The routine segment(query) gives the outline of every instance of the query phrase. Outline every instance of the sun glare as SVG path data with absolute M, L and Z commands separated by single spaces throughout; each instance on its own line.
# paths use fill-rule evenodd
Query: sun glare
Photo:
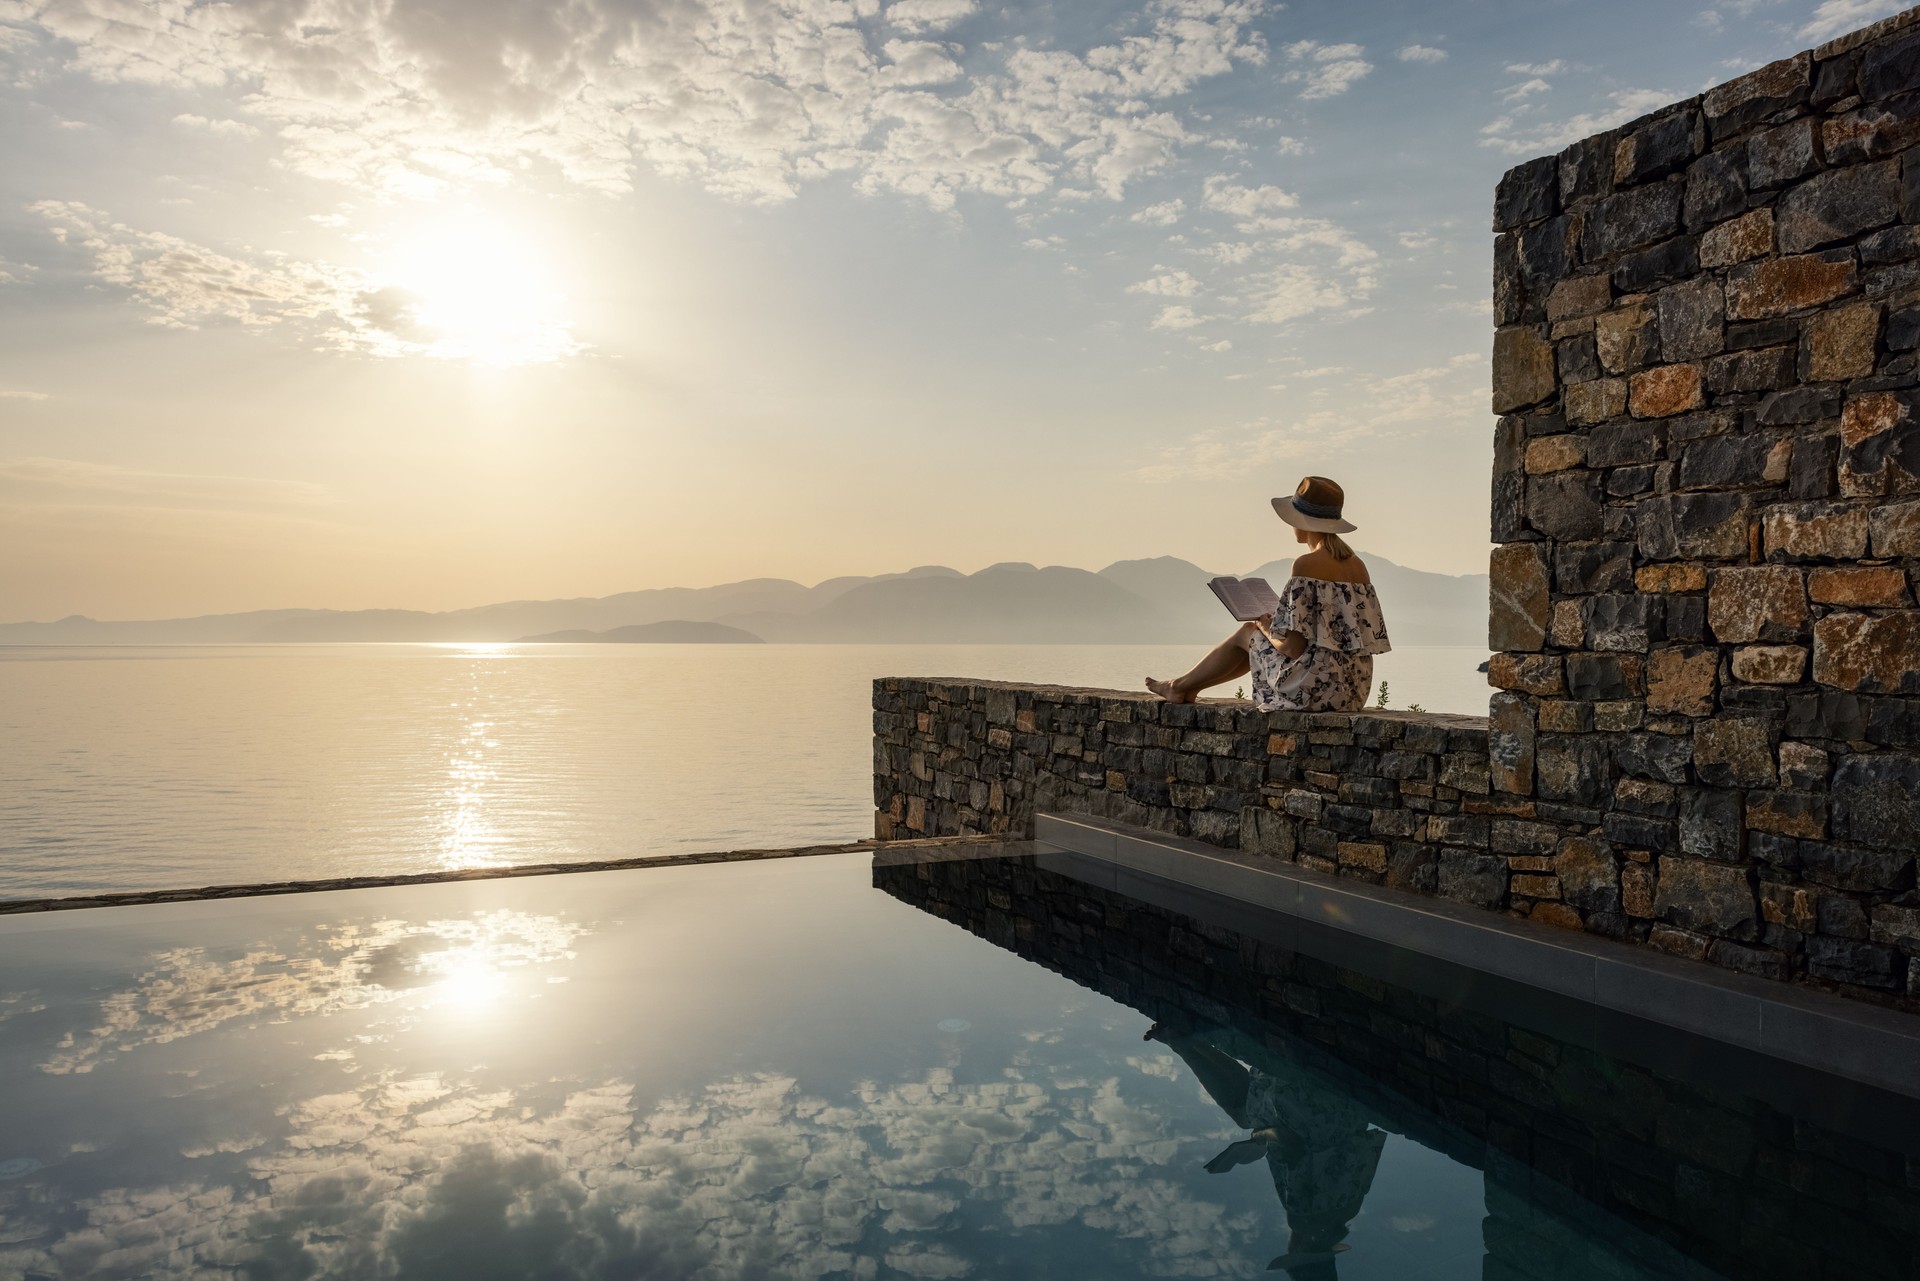
M 380 312 L 374 323 L 394 336 L 399 351 L 499 368 L 552 361 L 578 352 L 582 346 L 572 337 L 565 296 L 535 237 L 522 228 L 477 212 L 463 211 L 429 220 L 394 238 L 377 274 L 381 287 L 368 304 Z

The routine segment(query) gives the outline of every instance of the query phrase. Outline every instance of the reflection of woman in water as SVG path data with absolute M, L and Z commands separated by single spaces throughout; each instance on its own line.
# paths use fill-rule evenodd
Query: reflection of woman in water
M 1372 1184 L 1387 1133 L 1371 1127 L 1366 1115 L 1354 1101 L 1320 1083 L 1304 1068 L 1281 1059 L 1272 1072 L 1248 1067 L 1213 1044 L 1204 1033 L 1169 1035 L 1157 1023 L 1145 1037 L 1163 1042 L 1184 1060 L 1213 1100 L 1251 1136 L 1231 1144 L 1204 1167 L 1217 1174 L 1264 1157 L 1287 1215 L 1290 1235 L 1288 1252 L 1268 1265 L 1302 1281 L 1338 1281 L 1334 1256 L 1348 1248 L 1344 1243 L 1350 1220 L 1358 1213 Z

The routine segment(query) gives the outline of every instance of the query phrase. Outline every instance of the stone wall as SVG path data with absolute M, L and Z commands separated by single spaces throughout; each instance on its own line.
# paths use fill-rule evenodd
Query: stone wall
M 1510 171 L 1496 193 L 1494 410 L 1497 414 L 1492 571 L 1492 798 L 1498 811 L 1578 837 L 1619 872 L 1619 902 L 1585 901 L 1543 880 L 1533 906 L 1515 878 L 1516 910 L 1576 912 L 1586 927 L 1771 977 L 1805 977 L 1859 994 L 1920 994 L 1920 901 L 1913 892 L 1920 819 L 1920 423 L 1920 227 L 1920 11 L 1911 11 Z
M 1620 1220 L 1728 1277 L 1797 1279 L 1826 1276 L 1908 1278 L 1920 1274 L 1920 1164 L 1891 1136 L 1880 1146 L 1771 1111 L 1742 1091 L 1753 1082 L 1737 1070 L 1683 1053 L 1697 1073 L 1690 1082 L 1347 969 L 1046 871 L 1023 858 L 874 869 L 874 884 L 892 895 L 1141 1012 L 1143 1023 L 1226 1029 L 1235 1055 L 1262 1067 L 1270 1054 L 1319 1067 L 1374 1113 L 1374 1121 L 1488 1173 L 1487 1277 L 1542 1278 L 1694 1275 L 1620 1225 Z

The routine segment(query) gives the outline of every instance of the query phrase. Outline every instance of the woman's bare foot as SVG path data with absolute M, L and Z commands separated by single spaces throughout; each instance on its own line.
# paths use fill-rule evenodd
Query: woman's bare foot
M 1194 701 L 1194 696 L 1177 690 L 1174 681 L 1160 680 L 1150 677 L 1145 679 L 1145 686 L 1154 694 L 1171 703 L 1190 703 Z

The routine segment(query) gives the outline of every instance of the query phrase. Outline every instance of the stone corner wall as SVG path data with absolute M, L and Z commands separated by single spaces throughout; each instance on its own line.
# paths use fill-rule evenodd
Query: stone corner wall
M 1920 375 L 1920 10 L 1912 10 L 1511 170 L 1496 191 L 1493 402 L 1497 425 L 1492 501 L 1492 798 L 1512 815 L 1581 835 L 1621 870 L 1621 910 L 1586 914 L 1586 927 L 1770 977 L 1804 979 L 1911 1006 L 1920 994 L 1920 899 L 1914 894 L 1920 800 Z

